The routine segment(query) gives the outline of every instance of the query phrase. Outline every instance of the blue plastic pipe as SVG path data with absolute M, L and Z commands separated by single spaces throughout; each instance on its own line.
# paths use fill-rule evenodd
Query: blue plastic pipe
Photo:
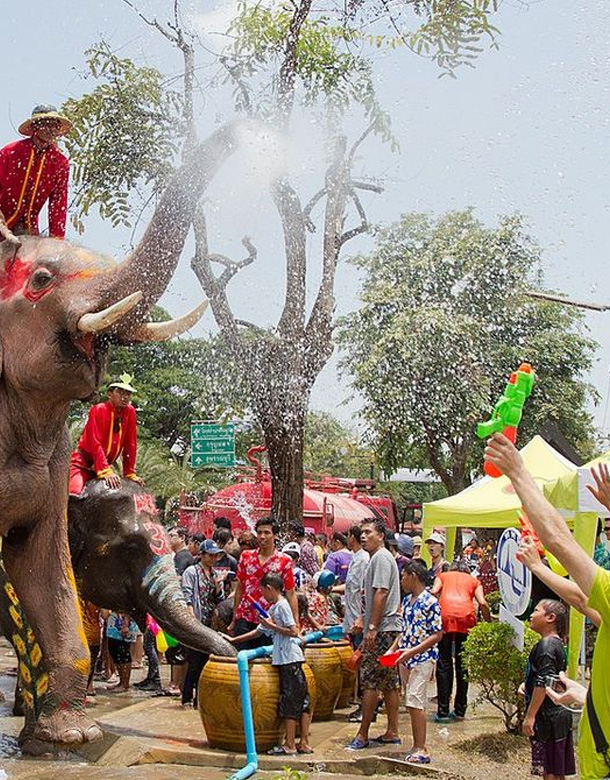
M 238 651 L 237 664 L 239 675 L 242 715 L 244 727 L 246 751 L 246 765 L 232 775 L 228 780 L 245 780 L 253 775 L 258 770 L 258 757 L 255 738 L 249 680 L 249 661 L 270 655 L 272 651 L 272 646 L 266 646 L 248 650 Z M 325 636 L 334 640 L 340 639 L 343 634 L 340 626 L 329 627 L 326 632 L 318 631 L 309 633 L 303 637 L 302 641 L 306 644 L 317 641 Z

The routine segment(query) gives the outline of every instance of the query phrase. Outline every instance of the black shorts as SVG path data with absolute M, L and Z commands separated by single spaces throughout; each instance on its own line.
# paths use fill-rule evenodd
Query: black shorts
M 299 720 L 302 714 L 310 711 L 310 703 L 308 687 L 303 668 L 302 661 L 278 666 L 280 682 L 280 692 L 278 710 L 279 717 L 294 720 Z
M 108 646 L 109 652 L 114 663 L 121 665 L 131 663 L 131 650 L 130 652 L 131 643 L 121 640 L 108 637 Z

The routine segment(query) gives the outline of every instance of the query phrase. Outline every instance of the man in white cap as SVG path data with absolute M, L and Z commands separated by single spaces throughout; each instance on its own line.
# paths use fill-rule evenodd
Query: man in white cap
M 66 225 L 69 173 L 69 161 L 56 145 L 57 138 L 72 131 L 72 122 L 60 114 L 53 105 L 37 105 L 33 110 L 31 117 L 19 126 L 19 132 L 27 138 L 9 144 L 0 150 L 0 238 L 5 238 L 19 246 L 19 241 L 14 235 L 39 235 L 38 217 L 43 207 L 48 201 L 49 236 L 64 239 Z
M 434 531 L 425 540 L 431 560 L 431 564 L 428 572 L 429 580 L 429 585 L 432 586 L 436 577 L 441 573 L 449 570 L 449 563 L 444 559 L 446 542 L 445 538 L 441 533 Z
M 122 480 L 111 467 L 121 455 L 124 477 L 142 484 L 142 479 L 136 475 L 135 468 L 137 445 L 137 424 L 135 410 L 131 403 L 131 397 L 136 391 L 132 384 L 133 378 L 127 374 L 123 374 L 108 386 L 106 402 L 94 405 L 90 410 L 86 424 L 77 446 L 71 457 L 69 491 L 70 495 L 80 495 L 87 481 L 94 478 L 103 479 L 109 488 L 119 488 Z

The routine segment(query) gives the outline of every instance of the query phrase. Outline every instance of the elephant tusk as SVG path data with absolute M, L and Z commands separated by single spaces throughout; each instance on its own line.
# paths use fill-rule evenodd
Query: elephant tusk
M 81 316 L 77 325 L 78 330 L 85 333 L 97 333 L 107 329 L 113 325 L 134 308 L 141 300 L 143 296 L 142 291 L 137 291 L 126 297 L 114 304 L 98 312 L 87 313 Z
M 207 308 L 209 302 L 205 300 L 194 309 L 181 317 L 163 322 L 148 323 L 138 330 L 135 337 L 138 342 L 155 341 L 164 341 L 183 333 L 195 325 L 199 320 Z

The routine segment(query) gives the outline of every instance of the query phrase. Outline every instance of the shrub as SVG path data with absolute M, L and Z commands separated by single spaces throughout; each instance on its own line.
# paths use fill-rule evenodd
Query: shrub
M 470 682 L 477 684 L 480 688 L 477 698 L 478 702 L 486 701 L 502 713 L 506 731 L 519 734 L 524 716 L 524 700 L 518 694 L 518 688 L 523 681 L 528 654 L 539 638 L 537 634 L 526 627 L 523 652 L 518 651 L 513 645 L 514 631 L 507 623 L 492 622 L 494 623 L 480 623 L 471 629 L 463 648 L 464 658 Z
M 486 599 L 490 609 L 493 615 L 497 616 L 499 612 L 499 608 L 502 601 L 501 593 L 497 590 L 494 590 L 486 595 Z

